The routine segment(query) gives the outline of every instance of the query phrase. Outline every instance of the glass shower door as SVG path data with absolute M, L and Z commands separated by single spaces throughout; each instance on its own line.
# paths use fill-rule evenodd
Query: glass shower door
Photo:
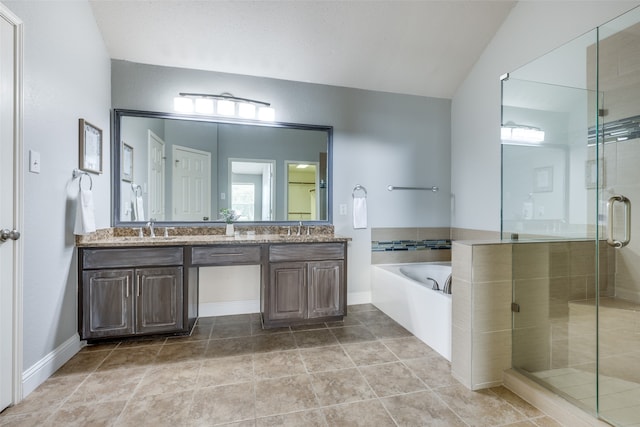
M 600 27 L 598 47 L 598 85 L 606 103 L 600 114 L 600 133 L 602 157 L 604 161 L 604 174 L 599 190 L 599 205 L 606 210 L 606 227 L 601 242 L 607 241 L 610 262 L 613 266 L 606 275 L 600 275 L 600 297 L 598 303 L 598 326 L 599 356 L 598 360 L 599 388 L 598 408 L 600 417 L 615 425 L 640 425 L 640 220 L 638 208 L 640 199 L 640 10 L 636 9 Z

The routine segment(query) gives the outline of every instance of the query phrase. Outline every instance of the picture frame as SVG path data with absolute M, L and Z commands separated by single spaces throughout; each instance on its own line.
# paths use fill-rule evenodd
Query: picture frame
M 102 142 L 102 130 L 94 125 L 81 118 L 79 121 L 79 169 L 84 171 L 98 174 L 102 174 L 103 157 Z
M 129 182 L 133 182 L 133 147 L 127 144 L 123 140 L 122 145 L 122 170 L 121 177 L 122 181 Z
M 539 193 L 542 192 L 553 192 L 553 166 L 534 168 L 533 181 L 533 192 Z

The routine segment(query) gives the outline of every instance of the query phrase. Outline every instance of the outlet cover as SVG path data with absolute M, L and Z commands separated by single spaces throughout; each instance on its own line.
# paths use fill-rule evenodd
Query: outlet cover
M 36 151 L 33 150 L 29 150 L 29 171 L 33 173 L 40 173 L 41 167 L 40 153 Z

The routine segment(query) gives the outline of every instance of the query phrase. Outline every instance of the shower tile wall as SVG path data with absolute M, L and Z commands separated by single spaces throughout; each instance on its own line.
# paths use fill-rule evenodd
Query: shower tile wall
M 490 387 L 502 383 L 503 371 L 511 367 L 511 284 L 512 268 L 510 243 L 480 244 L 469 242 L 454 242 L 452 260 L 453 284 L 452 375 L 468 387 L 474 390 Z
M 571 301 L 583 302 L 595 296 L 595 243 L 587 241 L 517 243 L 498 243 L 494 244 L 454 241 L 452 250 L 453 288 L 452 374 L 468 387 L 475 390 L 501 383 L 503 371 L 513 366 L 531 372 L 566 366 L 579 352 L 570 351 L 569 340 L 584 324 L 585 318 L 571 318 Z M 600 267 L 602 295 L 612 295 L 612 289 L 606 286 L 612 252 L 606 245 L 601 245 Z M 512 300 L 520 305 L 520 311 L 512 317 L 511 304 Z M 592 351 L 595 358 L 595 346 Z M 593 336 L 594 322 L 591 331 Z
M 596 289 L 595 270 L 596 260 L 599 266 L 601 296 L 613 295 L 613 288 L 609 286 L 609 267 L 613 258 L 612 250 L 605 244 L 600 244 L 600 254 L 597 261 L 595 254 L 595 241 L 559 242 L 518 243 L 513 245 L 513 299 L 520 307 L 520 312 L 513 314 L 513 366 L 529 372 L 542 371 L 595 360 L 595 308 L 588 312 L 572 310 L 572 303 L 589 301 L 594 298 Z

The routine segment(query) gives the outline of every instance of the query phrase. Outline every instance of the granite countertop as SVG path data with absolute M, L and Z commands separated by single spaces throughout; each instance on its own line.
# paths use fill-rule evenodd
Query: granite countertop
M 259 234 L 249 235 L 246 233 L 241 233 L 236 236 L 227 236 L 219 234 L 211 235 L 179 235 L 167 237 L 158 236 L 153 238 L 148 236 L 141 237 L 133 236 L 122 236 L 106 235 L 89 239 L 81 239 L 76 242 L 76 247 L 125 247 L 138 246 L 142 247 L 147 246 L 186 246 L 230 244 L 299 243 L 345 242 L 351 240 L 351 238 L 334 235 L 322 234 L 301 235 L 273 234 Z

